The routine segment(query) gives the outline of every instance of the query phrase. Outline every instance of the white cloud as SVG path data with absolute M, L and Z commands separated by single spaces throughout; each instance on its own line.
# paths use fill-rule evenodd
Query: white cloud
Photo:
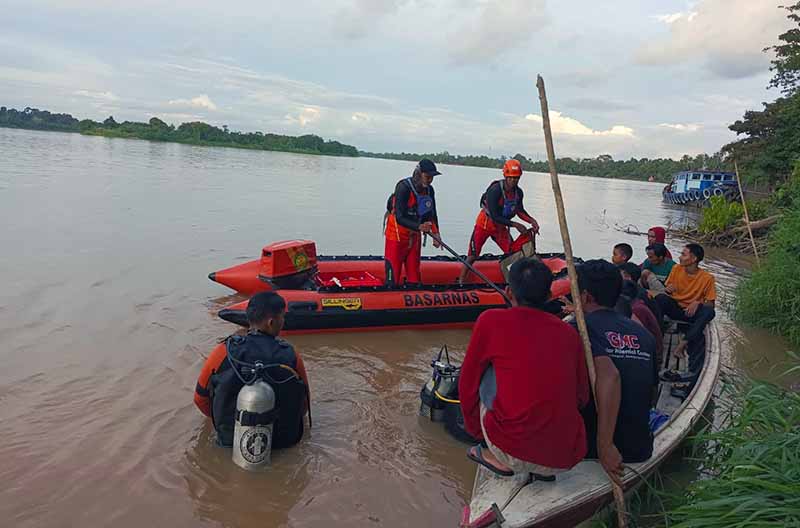
M 573 118 L 565 116 L 557 111 L 549 111 L 550 117 L 551 127 L 554 134 L 560 134 L 578 136 L 617 136 L 634 137 L 634 130 L 629 127 L 621 125 L 615 125 L 607 130 L 594 130 Z M 524 119 L 538 123 L 543 123 L 542 116 L 535 114 L 527 114 Z
M 474 15 L 456 27 L 449 35 L 447 41 L 450 48 L 450 58 L 453 63 L 459 65 L 489 62 L 510 50 L 527 44 L 535 32 L 544 25 L 547 20 L 545 0 L 472 0 Z
M 167 103 L 170 105 L 201 109 L 205 109 L 213 111 L 217 111 L 218 109 L 217 105 L 210 99 L 208 95 L 203 94 L 189 99 L 179 99 L 171 100 Z
M 370 118 L 368 114 L 360 112 L 356 112 L 351 115 L 351 120 L 355 122 L 366 122 L 370 121 Z
M 300 110 L 296 115 L 287 114 L 285 117 L 286 122 L 290 124 L 297 124 L 301 127 L 306 127 L 307 125 L 317 123 L 322 116 L 322 114 L 319 108 L 305 107 Z
M 409 0 L 352 0 L 338 9 L 333 21 L 335 32 L 346 38 L 355 39 L 364 37 L 372 30 L 385 18 L 397 13 L 402 6 Z
M 761 51 L 777 41 L 777 36 L 789 27 L 785 10 L 778 8 L 783 0 L 700 0 L 693 6 L 692 11 L 656 16 L 657 19 L 668 25 L 669 33 L 665 38 L 649 39 L 636 54 L 637 63 L 648 65 L 659 65 L 674 64 L 692 61 L 702 61 L 715 75 L 726 78 L 739 78 L 751 76 L 769 69 L 769 56 Z
M 697 132 L 702 128 L 702 124 L 693 123 L 685 124 L 675 123 L 677 124 L 669 123 L 662 123 L 658 125 L 659 127 L 672 129 L 683 132 Z
M 84 89 L 73 92 L 75 96 L 76 95 L 87 98 L 102 101 L 106 101 L 111 102 L 120 100 L 118 99 L 120 98 L 113 93 L 109 91 L 99 91 L 83 90 Z
M 681 12 L 676 13 L 661 15 L 655 15 L 653 18 L 667 24 L 671 24 L 685 16 L 685 13 Z

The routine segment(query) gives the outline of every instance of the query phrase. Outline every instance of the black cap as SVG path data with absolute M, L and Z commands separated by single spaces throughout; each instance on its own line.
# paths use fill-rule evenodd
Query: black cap
M 420 171 L 428 174 L 432 176 L 439 175 L 442 173 L 438 172 L 434 163 L 434 162 L 429 159 L 422 159 L 418 164 Z

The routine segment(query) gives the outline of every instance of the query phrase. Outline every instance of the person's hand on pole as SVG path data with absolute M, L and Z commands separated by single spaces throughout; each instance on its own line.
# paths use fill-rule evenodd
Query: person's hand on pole
M 622 486 L 622 478 L 624 471 L 623 460 L 621 455 L 615 445 L 612 443 L 608 445 L 598 445 L 598 458 L 603 468 L 611 480 L 618 486 Z

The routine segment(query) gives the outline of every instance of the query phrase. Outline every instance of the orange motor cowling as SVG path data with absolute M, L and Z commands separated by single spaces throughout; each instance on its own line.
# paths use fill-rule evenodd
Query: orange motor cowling
M 299 288 L 311 278 L 317 271 L 317 261 L 316 246 L 313 241 L 305 240 L 290 240 L 278 242 L 265 246 L 262 250 L 259 278 L 269 283 L 276 289 Z

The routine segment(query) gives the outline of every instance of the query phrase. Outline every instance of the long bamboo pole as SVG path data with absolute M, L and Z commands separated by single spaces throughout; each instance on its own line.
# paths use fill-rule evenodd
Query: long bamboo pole
M 562 194 L 555 162 L 555 156 L 544 81 L 541 76 L 537 76 L 537 86 L 540 99 L 544 132 L 552 186 L 554 193 L 559 223 L 566 259 L 578 329 L 582 339 L 586 364 L 592 390 L 596 401 L 596 374 L 590 341 L 579 291 L 577 276 Z M 626 527 L 626 510 L 623 491 L 609 476 L 612 487 L 616 506 L 618 526 L 622 528 Z
M 760 259 L 749 219 L 745 196 L 743 190 L 736 160 L 734 160 L 734 166 L 738 185 L 746 223 L 749 235 L 755 256 L 757 265 L 760 266 Z

